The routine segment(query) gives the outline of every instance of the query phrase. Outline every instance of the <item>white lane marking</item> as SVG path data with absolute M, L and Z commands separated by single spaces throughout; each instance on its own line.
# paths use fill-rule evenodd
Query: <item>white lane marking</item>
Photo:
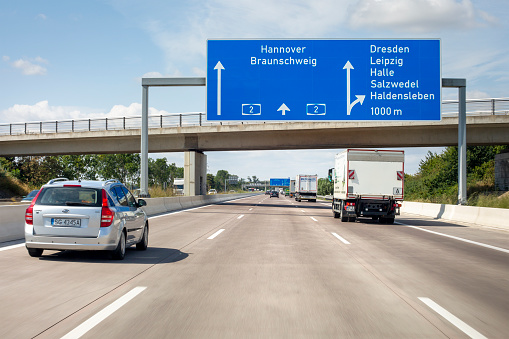
M 328 206 L 331 206 L 331 203 L 320 203 L 320 204 Z
M 90 318 L 60 339 L 75 339 L 79 338 L 85 334 L 90 330 L 127 303 L 135 297 L 146 289 L 146 287 L 136 287 L 130 291 L 102 310 Z
M 304 209 L 303 211 L 302 209 L 301 212 L 305 213 Z
M 309 217 L 314 221 L 317 222 L 318 220 L 313 217 Z
M 338 233 L 331 232 L 333 236 L 334 236 L 345 244 L 349 245 L 351 243 L 349 242 L 345 239 L 337 234 Z
M 219 230 L 209 237 L 206 239 L 212 240 L 210 239 L 214 239 L 216 237 L 226 229 L 221 229 Z
M 441 233 L 425 229 L 420 227 L 408 225 L 401 223 L 398 222 L 397 224 L 404 226 L 410 227 L 416 229 L 434 234 L 446 237 L 457 240 L 476 245 L 503 252 L 505 253 L 509 253 L 508 249 L 501 248 L 486 244 L 469 240 L 467 239 L 462 238 Z
M 25 246 L 25 243 L 21 243 L 21 244 L 12 245 L 0 248 L 0 251 L 4 251 L 12 249 L 21 247 Z
M 461 320 L 446 310 L 429 298 L 419 297 L 419 301 L 420 300 L 444 318 L 463 332 L 472 338 L 478 339 L 487 338 L 481 334 Z
M 244 217 L 244 215 L 240 215 L 237 219 L 240 219 Z
M 253 210 L 253 208 L 250 208 L 249 211 Z

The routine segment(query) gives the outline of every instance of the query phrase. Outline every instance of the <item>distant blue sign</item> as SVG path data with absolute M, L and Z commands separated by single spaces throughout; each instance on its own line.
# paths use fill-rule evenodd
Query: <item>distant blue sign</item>
M 208 40 L 207 78 L 207 120 L 227 120 L 328 121 L 337 120 L 352 121 L 437 120 L 441 119 L 441 61 L 439 39 L 420 39 L 416 40 Z
M 285 187 L 290 186 L 290 178 L 271 178 L 270 181 L 270 186 L 278 186 Z

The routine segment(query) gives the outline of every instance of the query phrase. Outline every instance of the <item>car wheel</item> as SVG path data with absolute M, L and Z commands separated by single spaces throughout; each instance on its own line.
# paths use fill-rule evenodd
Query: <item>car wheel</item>
M 126 245 L 126 241 L 125 232 L 122 232 L 120 237 L 119 242 L 116 249 L 112 251 L 112 258 L 116 260 L 123 260 L 125 257 Z
M 35 248 L 27 248 L 28 252 L 31 257 L 41 257 L 44 250 L 43 249 Z
M 146 250 L 148 247 L 148 235 L 149 231 L 147 223 L 144 228 L 142 237 L 139 243 L 136 244 L 136 249 L 139 250 Z

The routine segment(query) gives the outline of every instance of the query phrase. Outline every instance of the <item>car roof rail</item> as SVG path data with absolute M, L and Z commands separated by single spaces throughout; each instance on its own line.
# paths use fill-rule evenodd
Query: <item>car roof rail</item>
M 115 183 L 119 183 L 121 182 L 117 179 L 108 179 L 110 180 L 106 180 L 104 183 L 104 185 Z
M 49 180 L 47 184 L 51 184 L 62 181 L 69 181 L 69 179 L 67 178 L 63 178 L 64 177 L 60 178 L 57 178 Z

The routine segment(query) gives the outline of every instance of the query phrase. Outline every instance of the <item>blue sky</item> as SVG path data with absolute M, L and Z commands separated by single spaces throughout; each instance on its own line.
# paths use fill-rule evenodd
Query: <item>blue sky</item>
M 440 38 L 442 46 L 442 77 L 467 78 L 467 98 L 509 97 L 509 40 L 508 31 L 509 3 L 505 0 L 302 0 L 287 1 L 253 0 L 177 1 L 90 0 L 84 1 L 19 1 L 0 2 L 0 123 L 137 115 L 141 114 L 141 77 L 206 76 L 206 39 L 276 38 L 280 39 L 337 38 L 345 39 L 374 38 Z M 333 155 L 341 150 L 304 150 L 306 151 L 208 152 L 208 167 L 211 174 L 222 168 L 242 177 L 255 175 L 261 178 L 288 177 L 301 173 L 324 175 L 333 164 Z M 205 88 L 183 88 L 179 89 L 157 88 L 150 91 L 151 114 L 190 112 L 204 112 L 206 103 Z M 406 172 L 415 173 L 428 148 L 406 149 Z M 158 154 L 153 156 L 166 158 L 183 166 L 183 154 Z M 456 99 L 456 90 L 443 90 L 443 99 Z

